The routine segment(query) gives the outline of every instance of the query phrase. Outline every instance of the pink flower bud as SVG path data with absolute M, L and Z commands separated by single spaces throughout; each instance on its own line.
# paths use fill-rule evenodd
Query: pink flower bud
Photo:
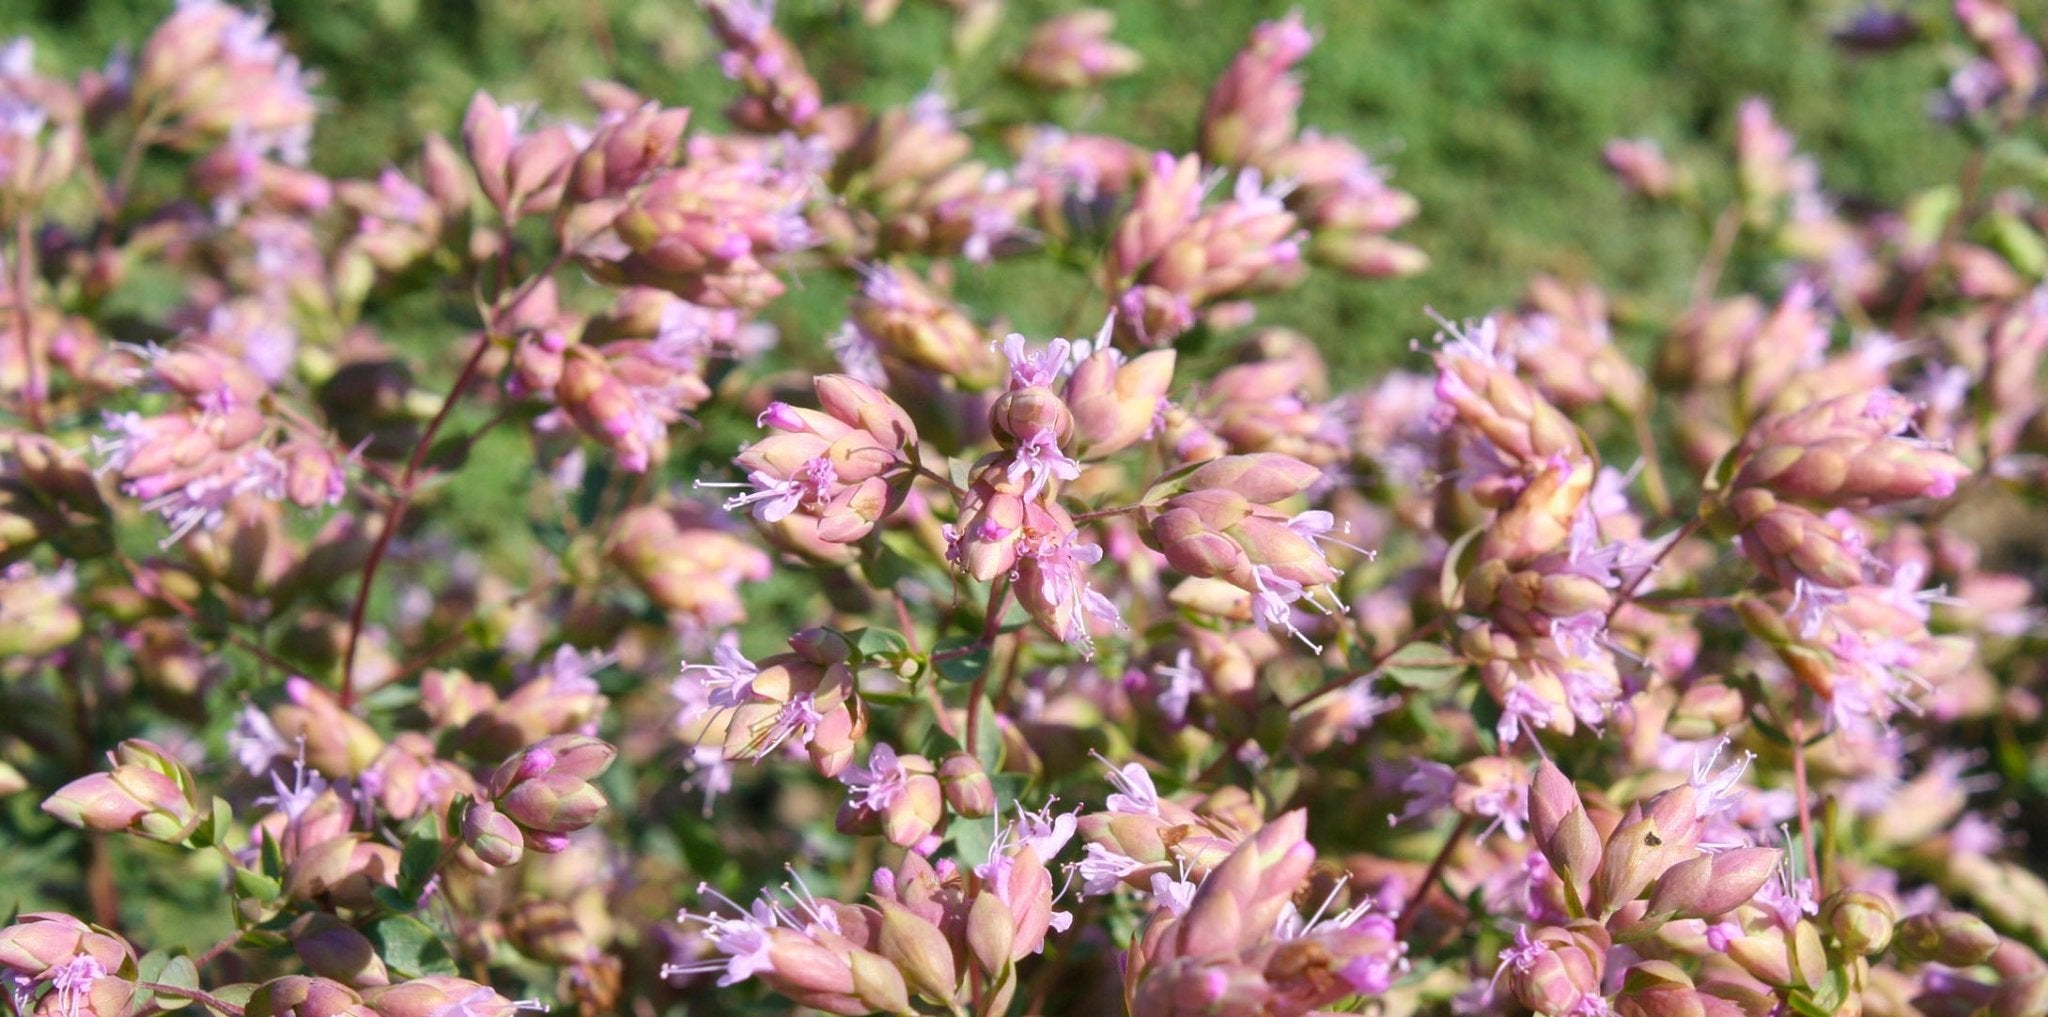
M 332 979 L 345 985 L 373 986 L 389 984 L 388 972 L 370 940 L 351 925 L 332 915 L 312 912 L 293 923 L 290 932 L 293 948 L 307 968 L 324 979 Z
M 1607 167 L 1626 188 L 1646 198 L 1656 200 L 1669 196 L 1673 192 L 1675 173 L 1657 143 L 1646 139 L 1613 139 L 1603 148 L 1602 157 Z
M 939 769 L 939 778 L 947 805 L 960 817 L 977 819 L 991 815 L 996 806 L 995 793 L 991 780 L 977 759 L 966 752 L 956 751 L 946 756 Z
M 1647 914 L 1653 917 L 1666 915 L 1674 919 L 1713 919 L 1749 901 L 1775 872 L 1783 853 L 1771 848 L 1741 848 L 1693 858 L 1677 863 L 1660 876 L 1651 890 Z
M 1048 89 L 1075 89 L 1091 87 L 1135 72 L 1143 61 L 1135 51 L 1108 40 L 1115 23 L 1114 13 L 1089 7 L 1050 19 L 1034 28 L 1025 51 L 1013 69 L 1019 77 L 1036 86 Z
M 517 864 L 524 852 L 523 836 L 515 821 L 488 803 L 479 802 L 471 804 L 462 819 L 462 834 L 464 843 L 472 849 L 483 862 L 494 867 L 504 867 Z
M 484 985 L 454 976 L 432 975 L 369 990 L 365 995 L 378 1017 L 440 1017 L 445 1014 L 464 1013 L 485 1017 L 515 1017 L 522 1007 Z
M 566 192 L 575 201 L 587 201 L 624 192 L 653 172 L 673 163 L 691 112 L 686 109 L 664 109 L 648 104 L 602 124 L 573 163 Z
M 953 953 L 944 932 L 894 902 L 885 900 L 878 902 L 882 915 L 878 944 L 880 954 L 903 972 L 907 986 L 928 1000 L 951 1001 L 956 990 L 957 974 Z
M 1599 867 L 1603 852 L 1597 830 L 1589 818 L 1577 789 L 1553 763 L 1546 759 L 1540 764 L 1532 784 L 1529 800 L 1530 823 L 1538 847 L 1561 877 L 1576 885 L 1580 894 L 1586 894 L 1591 876 Z
M 508 166 L 515 135 L 516 112 L 503 108 L 486 93 L 479 91 L 473 98 L 466 112 L 463 127 L 463 139 L 469 161 L 488 200 L 502 211 L 508 208 L 509 187 Z
M 292 976 L 276 978 L 257 987 L 244 1006 L 244 1017 L 375 1017 L 376 1012 L 370 1009 L 358 993 L 341 982 L 322 977 Z
M 1971 914 L 1954 911 L 1938 911 L 1912 916 L 1898 923 L 1894 939 L 1894 948 L 1904 957 L 1910 960 L 1943 964 L 1952 967 L 1968 967 L 1984 962 L 1998 947 L 2001 938 L 1987 923 Z

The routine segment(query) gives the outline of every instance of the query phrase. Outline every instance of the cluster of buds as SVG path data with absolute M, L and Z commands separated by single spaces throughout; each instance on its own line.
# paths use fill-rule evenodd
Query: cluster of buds
M 137 959 L 129 943 L 110 931 L 60 913 L 36 912 L 17 916 L 12 924 L 0 929 L 0 970 L 8 971 L 14 1011 L 26 1017 L 119 1017 L 129 1012 L 138 972 Z
M 1249 43 L 1211 90 L 1203 117 L 1200 150 L 1205 159 L 1228 166 L 1257 169 L 1267 179 L 1287 181 L 1291 188 L 1283 197 L 1310 235 L 1306 253 L 1317 261 L 1366 279 L 1412 275 L 1428 267 L 1428 257 L 1417 248 L 1387 237 L 1414 217 L 1419 207 L 1412 196 L 1386 183 L 1386 173 L 1352 142 L 1312 130 L 1296 131 L 1303 91 L 1295 67 L 1312 49 L 1316 40 L 1296 12 L 1284 19 L 1258 24 Z
M 849 319 L 844 329 L 877 360 L 868 379 L 878 384 L 911 371 L 928 371 L 968 391 L 994 387 L 1003 381 L 1004 360 L 965 312 L 908 269 L 890 265 L 875 265 L 864 270 L 860 293 L 849 301 Z
M 1744 764 L 1737 763 L 1719 774 L 1707 773 L 1636 803 L 1618 816 L 1602 816 L 1613 824 L 1604 837 L 1574 785 L 1553 763 L 1541 763 L 1528 792 L 1531 831 L 1566 897 L 1566 911 L 1604 922 L 1657 923 L 1674 920 L 1714 919 L 1752 900 L 1777 871 L 1783 854 L 1776 849 L 1705 844 L 1711 823 L 1731 805 Z
M 1065 928 L 1072 916 L 1054 910 L 1057 894 L 1045 860 L 1055 856 L 1073 834 L 1072 818 L 1024 813 L 997 836 L 970 880 L 951 859 L 932 864 L 912 852 L 896 867 L 875 870 L 869 904 L 852 905 L 815 898 L 801 879 L 783 886 L 783 900 L 766 893 L 749 909 L 720 896 L 733 915 L 683 913 L 679 920 L 703 926 L 703 938 L 718 956 L 664 968 L 668 976 L 721 972 L 721 986 L 755 977 L 794 1002 L 834 1014 L 911 1013 L 911 997 L 956 1009 L 973 998 L 993 1009 L 1004 1009 L 1017 990 L 1016 962 L 1041 951 L 1049 931 Z
M 129 832 L 154 840 L 177 845 L 191 836 L 205 817 L 190 770 L 162 747 L 139 738 L 125 741 L 110 756 L 113 770 L 84 776 L 64 786 L 42 803 L 43 810 L 67 824 L 97 832 Z
M 155 32 L 138 53 L 131 87 L 135 104 L 163 119 L 166 139 L 193 149 L 239 132 L 259 139 L 294 163 L 304 160 L 316 109 L 307 74 L 269 29 L 266 17 L 218 0 L 197 0 L 182 4 Z
M 343 463 L 321 435 L 295 434 L 278 441 L 281 429 L 262 410 L 270 385 L 242 363 L 208 345 L 194 344 L 151 356 L 149 374 L 178 401 L 172 409 L 148 417 L 136 412 L 106 415 L 109 435 L 94 438 L 94 447 L 107 469 L 119 475 L 123 492 L 142 501 L 146 509 L 160 514 L 171 529 L 166 546 L 195 531 L 217 529 L 240 498 L 290 500 L 306 508 L 338 502 L 344 487 Z
M 515 754 L 500 766 L 486 788 L 490 804 L 473 806 L 464 819 L 465 834 L 474 828 L 478 835 L 469 843 L 483 858 L 486 847 L 499 854 L 518 853 L 499 844 L 506 831 L 505 824 L 490 814 L 493 809 L 514 827 L 526 847 L 541 852 L 559 852 L 568 846 L 568 836 L 590 825 L 608 807 L 603 794 L 590 783 L 610 767 L 618 752 L 612 746 L 591 736 L 566 734 L 549 737 Z
M 725 761 L 759 761 L 794 740 L 805 752 L 820 776 L 835 777 L 848 770 L 868 723 L 868 708 L 858 694 L 850 664 L 853 650 L 843 636 L 826 628 L 804 630 L 789 638 L 791 651 L 752 662 L 735 652 L 720 652 L 714 665 L 684 665 L 676 690 L 685 726 L 695 729 L 698 744 L 723 744 Z
M 1331 899 L 1305 919 L 1294 902 L 1315 861 L 1316 850 L 1304 840 L 1307 816 L 1297 809 L 1274 820 L 1246 839 L 1198 883 L 1160 896 L 1159 905 L 1125 959 L 1125 997 L 1131 1012 L 1142 1017 L 1193 1017 L 1200 1014 L 1241 1013 L 1305 1014 L 1351 996 L 1382 994 L 1407 967 L 1406 948 L 1386 914 L 1370 913 L 1370 900 L 1330 913 Z M 1341 884 L 1329 893 L 1333 899 L 1344 889 Z
M 472 193 L 460 157 L 447 139 L 437 134 L 427 137 L 419 162 L 419 183 L 394 167 L 387 167 L 373 180 L 340 180 L 335 183 L 336 202 L 354 218 L 354 232 L 349 247 L 381 272 L 396 274 L 420 262 L 442 243 L 466 209 Z
M 1082 880 L 1080 892 L 1088 898 L 1109 893 L 1119 885 L 1169 898 L 1175 885 L 1198 883 L 1264 823 L 1262 817 L 1231 795 L 1222 795 L 1190 805 L 1160 795 L 1145 768 L 1134 763 L 1110 771 L 1109 781 L 1117 790 L 1107 798 L 1105 811 L 1080 815 L 1076 828 L 1084 841 L 1084 858 L 1070 868 Z
M 1316 597 L 1340 578 L 1320 542 L 1335 525 L 1330 513 L 1314 510 L 1290 514 L 1276 507 L 1300 495 L 1323 477 L 1321 470 L 1279 452 L 1218 457 L 1156 483 L 1148 494 L 1146 539 L 1178 570 L 1196 580 L 1216 580 L 1240 591 L 1242 601 L 1232 613 L 1256 619 L 1260 625 L 1278 627 L 1307 641 L 1294 621 L 1295 604 L 1304 603 L 1329 611 Z
M 855 206 L 849 220 L 825 230 L 835 244 L 863 256 L 917 253 L 943 257 L 957 255 L 982 264 L 1014 247 L 1023 234 L 1020 223 L 1029 217 L 1039 193 L 1009 172 L 969 157 L 975 145 L 940 95 L 925 92 L 908 106 L 876 111 L 832 165 L 832 188 Z
M 689 157 L 681 167 L 662 169 L 622 202 L 606 233 L 584 245 L 583 265 L 603 280 L 662 288 L 694 303 L 715 308 L 759 308 L 783 293 L 785 288 L 774 272 L 780 255 L 810 245 L 813 235 L 802 214 L 813 185 L 802 171 L 786 165 L 771 151 L 730 151 L 705 142 L 689 145 Z
M 1019 77 L 1035 86 L 1051 90 L 1091 88 L 1135 72 L 1143 65 L 1140 54 L 1108 39 L 1115 25 L 1115 15 L 1107 10 L 1087 8 L 1053 18 L 1035 27 L 1024 53 L 1012 68 Z
M 813 385 L 821 409 L 811 410 L 776 401 L 760 414 L 757 422 L 772 433 L 744 449 L 733 461 L 747 474 L 747 492 L 725 501 L 727 510 L 747 507 L 772 541 L 786 550 L 824 561 L 849 561 L 856 547 L 902 500 L 916 464 L 917 432 L 909 417 L 896 402 L 871 385 L 846 375 L 818 376 Z
M 774 0 L 714 0 L 705 5 L 711 28 L 724 48 L 720 55 L 720 67 L 727 78 L 740 84 L 745 93 L 726 112 L 742 128 L 768 135 L 788 131 L 808 134 L 823 105 L 819 86 L 807 71 L 802 56 L 773 25 Z
M 1240 169 L 1228 198 L 1205 209 L 1204 196 L 1214 182 L 1206 179 L 1199 156 L 1155 155 L 1149 172 L 1113 237 L 1104 269 L 1108 287 L 1117 296 L 1118 336 L 1145 346 L 1166 346 L 1193 326 L 1200 307 L 1226 298 L 1287 288 L 1299 280 L 1302 272 L 1300 223 L 1280 200 L 1285 188 L 1269 187 L 1258 170 Z
M 1220 370 L 1190 403 L 1187 419 L 1168 418 L 1165 432 L 1177 455 L 1194 462 L 1228 452 L 1268 452 L 1284 454 L 1319 467 L 1332 467 L 1350 456 L 1340 412 L 1328 400 L 1326 364 L 1305 338 L 1284 329 L 1267 329 L 1256 334 L 1239 349 L 1243 361 Z
M 765 581 L 771 573 L 770 556 L 729 530 L 717 526 L 704 505 L 681 503 L 673 505 L 645 505 L 628 511 L 619 518 L 608 538 L 607 561 L 619 569 L 683 631 L 702 634 L 721 630 L 746 620 L 740 592 L 744 584 Z
M 999 447 L 972 465 L 957 524 L 945 527 L 947 560 L 978 582 L 1009 577 L 1020 602 L 1045 631 L 1090 653 L 1094 629 L 1122 625 L 1120 612 L 1090 581 L 1087 570 L 1102 559 L 1102 547 L 1081 542 L 1075 519 L 1058 503 L 1064 484 L 1082 477 L 1082 464 L 1068 451 L 1093 458 L 1110 455 L 1139 441 L 1149 430 L 1171 378 L 1174 356 L 1168 351 L 1127 361 L 1115 350 L 1102 345 L 1077 357 L 1075 344 L 1057 338 L 1042 349 L 1030 349 L 1022 336 L 1012 334 L 1002 346 L 1011 366 L 1009 387 L 989 408 L 989 425 Z
M 1862 583 L 1866 572 L 1866 554 L 1850 531 L 1830 520 L 1830 512 L 1921 498 L 1946 498 L 1970 471 L 1949 452 L 1906 435 L 1916 409 L 1913 404 L 1893 391 L 1880 389 L 1839 396 L 1759 421 L 1736 448 L 1737 464 L 1725 495 L 1725 512 L 1739 531 L 1740 546 L 1760 571 L 1786 589 L 1809 585 L 1838 590 Z
M 19 37 L 0 48 L 0 191 L 32 206 L 48 191 L 58 186 L 74 171 L 83 152 L 83 133 L 79 127 L 81 97 L 65 83 L 34 74 L 35 51 L 32 41 Z

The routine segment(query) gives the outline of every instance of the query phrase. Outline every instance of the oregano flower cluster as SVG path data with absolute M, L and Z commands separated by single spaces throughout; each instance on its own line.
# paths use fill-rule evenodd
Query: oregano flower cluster
M 0 968 L 16 1015 L 335 1017 L 654 1013 L 1302 1015 L 1343 1013 L 1661 1017 L 2037 1015 L 2048 1011 L 2048 882 L 2028 845 L 2044 740 L 2039 509 L 2048 481 L 2046 209 L 2038 199 L 2043 25 L 1996 0 L 1956 0 L 1952 70 L 1921 115 L 1974 146 L 1964 177 L 1897 207 L 1840 194 L 1763 97 L 1733 111 L 1730 150 L 1669 156 L 1653 138 L 1616 139 L 1598 153 L 1641 217 L 1696 217 L 1706 228 L 1692 294 L 1609 294 L 1598 279 L 1533 278 L 1515 306 L 1454 308 L 1430 337 L 1298 331 L 1266 323 L 1304 282 L 1364 286 L 1429 268 L 1401 229 L 1425 210 L 1362 145 L 1302 123 L 1318 53 L 1344 59 L 1298 12 L 1259 24 L 1164 150 L 1084 128 L 1062 96 L 1109 102 L 1147 60 L 1099 9 L 1025 25 L 995 3 L 949 2 L 958 57 L 1002 63 L 1001 117 L 934 86 L 899 103 L 857 100 L 860 66 L 814 68 L 766 0 L 704 0 L 698 32 L 727 89 L 683 106 L 658 83 L 588 82 L 585 108 L 541 109 L 486 94 L 367 179 L 333 176 L 311 156 L 330 100 L 264 15 L 220 0 L 183 0 L 150 35 L 100 68 L 54 67 L 22 39 L 0 50 L 0 700 L 0 841 L 36 873 L 0 929 Z M 1837 32 L 1859 50 L 1922 44 L 1874 11 Z M 1338 376 L 1323 354 L 1344 344 L 1386 351 L 1375 377 Z M 897 4 L 848 4 L 884 33 Z

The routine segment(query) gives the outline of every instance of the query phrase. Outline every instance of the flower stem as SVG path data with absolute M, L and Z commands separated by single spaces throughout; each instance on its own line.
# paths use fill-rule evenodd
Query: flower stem
M 435 438 L 463 393 L 475 378 L 491 345 L 491 332 L 480 332 L 472 352 L 438 410 L 421 436 L 402 474 L 389 512 L 368 557 L 350 615 L 350 624 L 341 677 L 340 704 L 343 710 L 352 708 L 355 694 L 354 667 L 370 595 L 376 574 L 387 553 L 392 538 L 401 525 L 417 487 L 418 475 Z

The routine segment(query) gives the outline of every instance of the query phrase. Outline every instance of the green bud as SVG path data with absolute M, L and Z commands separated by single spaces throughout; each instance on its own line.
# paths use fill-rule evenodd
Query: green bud
M 1973 915 L 1952 911 L 1939 911 L 1913 916 L 1898 924 L 1894 941 L 1897 952 L 1908 960 L 1937 963 L 1952 967 L 1969 967 L 1984 962 L 1997 948 L 2001 938 L 1988 924 Z
M 1885 898 L 1866 892 L 1845 890 L 1832 895 L 1822 905 L 1820 916 L 1843 949 L 1857 956 L 1874 956 L 1883 952 L 1891 942 L 1897 914 Z

